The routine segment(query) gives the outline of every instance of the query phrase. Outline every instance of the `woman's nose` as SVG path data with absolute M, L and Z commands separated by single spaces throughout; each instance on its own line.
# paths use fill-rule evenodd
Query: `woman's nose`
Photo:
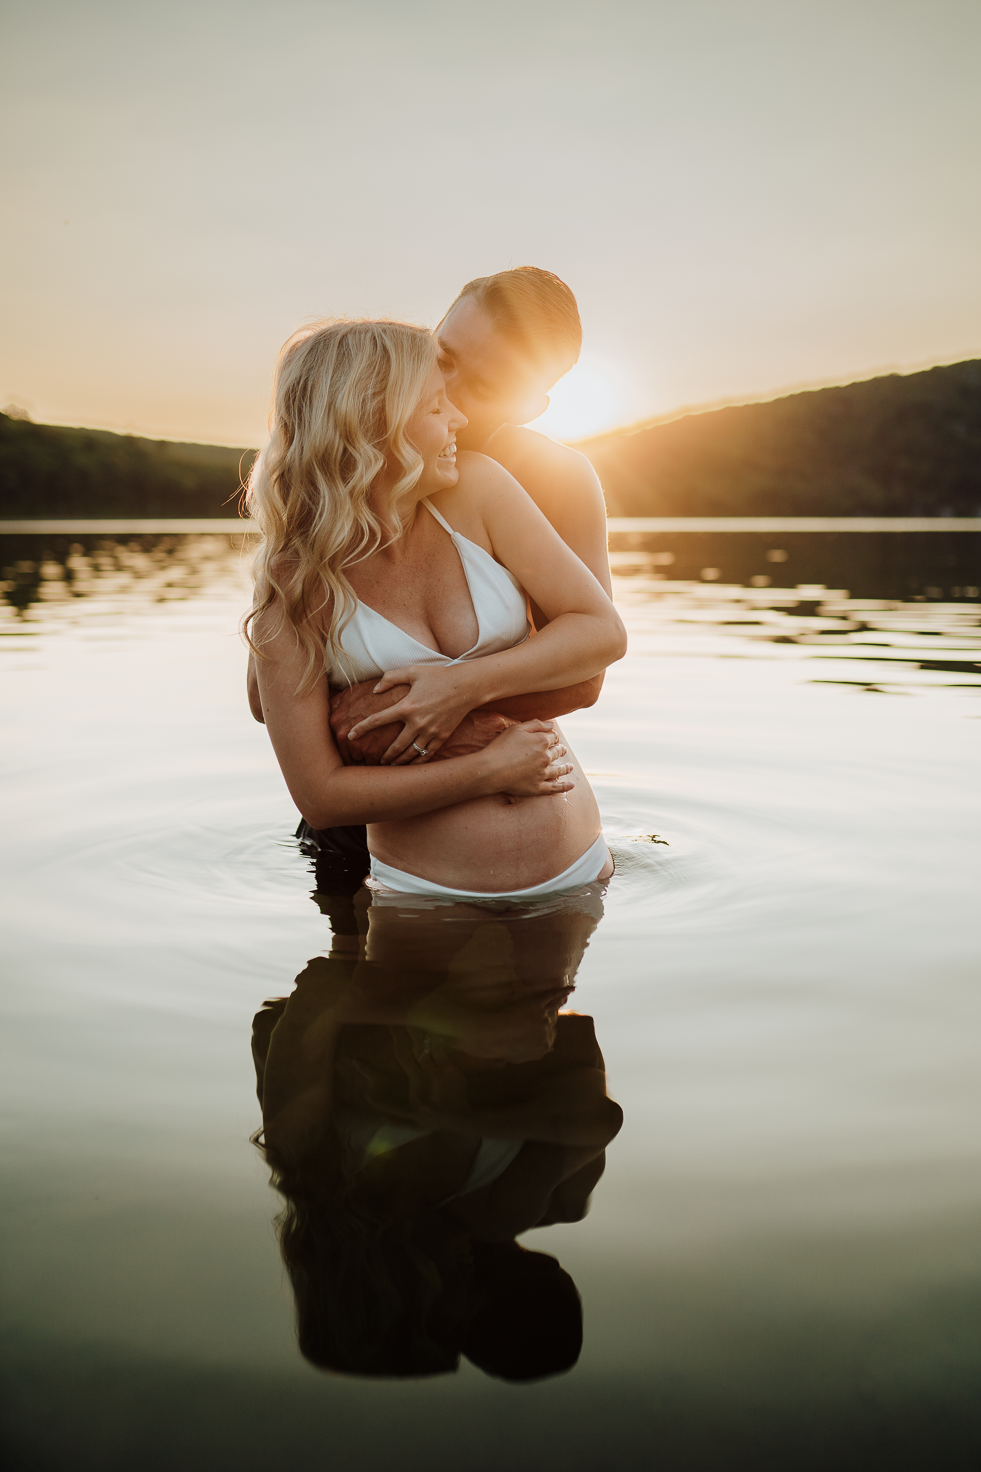
M 449 427 L 454 431 L 465 427 L 469 422 L 467 418 L 452 402 L 448 402 L 448 407 L 450 416 L 449 421 Z

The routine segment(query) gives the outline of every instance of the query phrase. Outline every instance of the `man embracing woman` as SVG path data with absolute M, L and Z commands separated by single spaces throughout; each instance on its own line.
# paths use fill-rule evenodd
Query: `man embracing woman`
M 262 537 L 255 565 L 256 597 L 249 619 L 251 704 L 266 726 L 309 844 L 347 855 L 376 890 L 459 899 L 520 900 L 576 888 L 612 873 L 594 795 L 554 718 L 595 701 L 605 668 L 625 653 L 625 632 L 610 600 L 602 493 L 585 458 L 523 427 L 545 409 L 548 389 L 577 360 L 582 332 L 572 292 L 553 274 L 526 266 L 469 283 L 435 332 L 390 321 L 330 321 L 304 328 L 289 340 L 279 359 L 269 441 L 249 477 L 248 506 Z

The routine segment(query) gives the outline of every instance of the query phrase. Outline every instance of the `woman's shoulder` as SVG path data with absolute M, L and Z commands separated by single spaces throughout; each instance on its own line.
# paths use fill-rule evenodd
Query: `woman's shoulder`
M 460 451 L 457 458 L 459 477 L 457 484 L 451 491 L 445 491 L 436 499 L 440 508 L 466 507 L 481 508 L 507 503 L 517 497 L 524 498 L 526 493 L 512 475 L 502 466 L 490 457 L 474 451 Z
M 508 470 L 496 460 L 481 452 L 470 450 L 462 450 L 457 453 L 457 465 L 460 477 L 459 484 L 470 483 L 474 484 L 501 485 L 508 483 L 518 484 Z

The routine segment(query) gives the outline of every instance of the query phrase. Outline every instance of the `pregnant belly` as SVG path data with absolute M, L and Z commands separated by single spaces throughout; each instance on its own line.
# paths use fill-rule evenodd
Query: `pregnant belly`
M 512 800 L 502 796 L 476 799 L 409 820 L 369 825 L 368 843 L 371 854 L 392 867 L 445 886 L 491 893 L 525 888 L 544 883 L 572 865 L 600 835 L 600 817 L 595 797 L 573 753 L 569 754 L 574 766 L 575 789 L 567 795 Z

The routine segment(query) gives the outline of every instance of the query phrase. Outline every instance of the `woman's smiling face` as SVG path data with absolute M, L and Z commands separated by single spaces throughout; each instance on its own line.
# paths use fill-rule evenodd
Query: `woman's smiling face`
M 424 495 L 455 485 L 459 477 L 456 462 L 456 433 L 467 425 L 467 419 L 447 398 L 443 374 L 435 367 L 426 390 L 414 414 L 406 426 L 407 437 L 423 458 L 424 466 L 419 485 Z

